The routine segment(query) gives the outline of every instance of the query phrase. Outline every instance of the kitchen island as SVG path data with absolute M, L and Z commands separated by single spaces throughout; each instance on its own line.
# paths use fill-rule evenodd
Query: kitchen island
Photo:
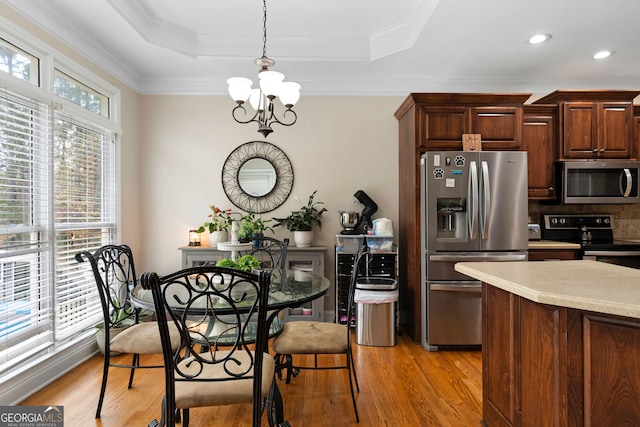
M 549 261 L 545 262 L 465 262 L 456 264 L 456 270 L 483 282 L 483 424 L 489 427 L 518 426 L 640 426 L 640 270 L 592 261 Z

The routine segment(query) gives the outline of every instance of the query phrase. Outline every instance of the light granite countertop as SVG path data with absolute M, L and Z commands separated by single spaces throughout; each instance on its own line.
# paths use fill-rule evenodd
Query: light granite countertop
M 591 311 L 640 319 L 640 270 L 596 261 L 574 260 L 576 261 L 510 262 L 460 262 L 455 264 L 455 270 L 478 280 L 538 303 Z
M 566 249 L 573 250 L 577 250 L 581 248 L 581 244 L 577 243 L 561 242 L 557 241 L 545 240 L 533 240 L 528 242 L 528 249 L 541 249 L 552 250 L 554 249 L 559 250 Z

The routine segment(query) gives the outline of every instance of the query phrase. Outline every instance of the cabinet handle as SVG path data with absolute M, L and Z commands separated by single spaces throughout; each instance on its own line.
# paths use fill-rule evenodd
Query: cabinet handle
M 604 152 L 605 150 L 606 149 L 602 148 L 601 147 L 600 152 Z
M 598 149 L 597 151 L 597 148 L 595 148 L 591 151 L 593 151 L 593 153 L 597 153 Z
M 553 187 L 549 187 L 548 190 L 549 191 L 551 192 L 555 190 L 554 189 Z

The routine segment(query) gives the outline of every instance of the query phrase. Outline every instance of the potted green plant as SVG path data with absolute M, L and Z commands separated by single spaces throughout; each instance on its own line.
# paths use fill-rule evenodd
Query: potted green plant
M 249 242 L 254 237 L 262 237 L 265 231 L 269 231 L 273 232 L 273 229 L 266 223 L 273 221 L 269 219 L 264 220 L 252 212 L 249 212 L 242 217 L 239 232 L 239 238 L 240 242 Z
M 273 218 L 277 222 L 273 227 L 283 226 L 294 233 L 294 240 L 299 247 L 306 247 L 311 246 L 311 242 L 313 237 L 313 231 L 314 227 L 321 228 L 323 214 L 328 210 L 323 206 L 323 202 L 314 201 L 317 189 L 310 196 L 306 205 L 302 206 L 299 210 L 292 211 L 290 215 L 284 218 Z
M 210 245 L 214 246 L 219 242 L 228 241 L 228 230 L 233 218 L 230 217 L 231 209 L 222 210 L 214 205 L 209 205 L 212 213 L 208 215 L 209 220 L 203 223 L 203 225 L 198 228 L 197 233 L 203 233 L 206 229 L 209 233 Z

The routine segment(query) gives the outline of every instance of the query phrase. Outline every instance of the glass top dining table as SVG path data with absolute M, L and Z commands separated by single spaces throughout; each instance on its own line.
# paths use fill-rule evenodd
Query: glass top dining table
M 304 271 L 294 270 L 273 269 L 270 274 L 271 278 L 268 297 L 268 315 L 271 320 L 269 336 L 276 336 L 281 330 L 284 323 L 281 317 L 277 316 L 278 312 L 286 308 L 295 308 L 325 295 L 330 287 L 330 281 L 323 276 Z M 223 331 L 226 327 L 223 322 L 215 322 L 221 316 L 225 316 L 225 306 L 221 303 L 215 304 L 216 317 L 212 317 L 202 332 L 208 337 L 210 343 L 224 344 L 227 340 Z M 132 290 L 132 301 L 135 306 L 148 311 L 154 311 L 155 309 L 151 290 L 145 290 L 139 285 Z M 248 334 L 254 333 L 254 328 L 248 327 Z M 251 340 L 251 336 L 245 335 L 245 339 Z M 179 310 L 180 306 L 175 308 Z

